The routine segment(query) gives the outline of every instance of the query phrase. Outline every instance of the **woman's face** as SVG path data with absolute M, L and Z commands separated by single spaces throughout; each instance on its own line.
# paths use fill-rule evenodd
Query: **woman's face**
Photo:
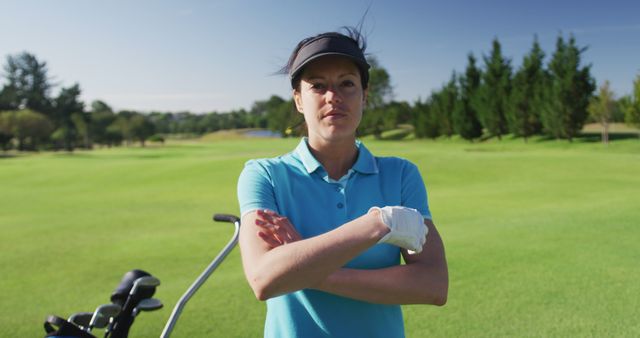
M 297 110 L 304 115 L 307 126 L 310 141 L 332 142 L 350 140 L 355 139 L 355 133 L 361 119 L 367 93 L 362 87 L 360 73 L 356 65 L 346 57 L 336 56 L 327 56 L 317 59 L 306 66 L 302 74 L 299 90 L 294 90 L 294 98 Z

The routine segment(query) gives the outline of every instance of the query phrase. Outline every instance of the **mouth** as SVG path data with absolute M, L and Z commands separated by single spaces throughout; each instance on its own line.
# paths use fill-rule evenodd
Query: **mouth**
M 347 116 L 348 115 L 338 109 L 333 109 L 328 112 L 324 114 L 322 118 L 325 119 L 337 119 L 342 118 Z

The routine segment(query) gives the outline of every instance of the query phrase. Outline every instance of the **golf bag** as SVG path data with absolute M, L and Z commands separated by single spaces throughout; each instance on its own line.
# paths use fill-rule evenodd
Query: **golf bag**
M 74 324 L 60 317 L 53 315 L 49 315 L 46 319 L 44 323 L 44 327 L 47 334 L 44 336 L 47 338 L 97 338 L 86 331 L 84 331 Z
M 96 338 L 90 332 L 94 327 L 106 329 L 105 337 L 118 338 L 127 338 L 132 324 L 140 310 L 147 311 L 162 308 L 162 303 L 155 299 L 150 307 L 149 302 L 156 290 L 156 286 L 160 284 L 159 280 L 144 271 L 135 269 L 126 273 L 110 297 L 112 303 L 99 306 L 94 313 L 89 312 L 73 314 L 68 320 L 52 315 L 47 317 L 44 324 L 44 328 L 47 333 L 45 337 L 68 338 Z M 138 307 L 143 300 L 147 302 L 145 308 Z
M 111 304 L 100 305 L 95 312 L 81 312 L 74 314 L 66 320 L 56 316 L 48 316 L 45 322 L 46 337 L 65 338 L 96 338 L 90 333 L 93 328 L 106 328 L 104 338 L 127 338 L 135 317 L 142 311 L 153 311 L 162 308 L 162 303 L 157 299 L 152 298 L 160 281 L 143 270 L 133 270 L 126 273 L 117 287 L 111 295 Z M 240 230 L 240 220 L 237 216 L 222 214 L 214 214 L 214 221 L 233 223 L 235 228 L 233 236 L 222 250 L 193 283 L 178 301 L 171 314 L 161 334 L 162 338 L 169 337 L 184 307 L 189 300 L 237 244 Z
M 153 287 L 148 287 L 142 288 L 134 294 L 131 294 L 134 282 L 139 278 L 148 276 L 152 276 L 145 271 L 136 269 L 128 272 L 124 275 L 120 283 L 111 295 L 111 299 L 112 303 L 122 306 L 122 311 L 114 320 L 112 328 L 107 336 L 114 338 L 127 338 L 130 328 L 134 321 L 135 317 L 133 314 L 134 309 L 142 299 L 152 298 L 157 288 Z

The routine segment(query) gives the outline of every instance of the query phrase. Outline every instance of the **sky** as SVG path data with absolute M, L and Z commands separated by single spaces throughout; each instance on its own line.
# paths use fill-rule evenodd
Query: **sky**
M 472 53 L 479 59 L 490 52 L 492 40 L 498 37 L 504 55 L 511 59 L 512 68 L 517 69 L 537 36 L 549 62 L 557 37 L 574 35 L 578 46 L 587 48 L 583 55 L 583 65 L 590 65 L 598 86 L 608 79 L 617 97 L 631 93 L 633 81 L 640 71 L 640 1 L 561 1 L 487 1 L 329 0 L 322 1 L 286 0 L 155 1 L 25 0 L 0 0 L 0 62 L 4 67 L 7 56 L 27 51 L 46 62 L 55 87 L 51 94 L 56 95 L 60 88 L 79 83 L 83 101 L 88 105 L 94 100 L 103 100 L 115 110 L 159 111 L 224 112 L 236 109 L 250 109 L 255 101 L 268 99 L 273 94 L 289 99 L 291 92 L 286 76 L 273 75 L 284 65 L 295 45 L 303 38 L 357 24 L 369 7 L 362 27 L 368 42 L 368 50 L 390 74 L 396 100 L 412 102 L 427 97 L 449 80 L 453 71 L 463 72 L 467 64 L 467 54 Z M 5 83 L 4 72 L 0 70 L 0 83 Z

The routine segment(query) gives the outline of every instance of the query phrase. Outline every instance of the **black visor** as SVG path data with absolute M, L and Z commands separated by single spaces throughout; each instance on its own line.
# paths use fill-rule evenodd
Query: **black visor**
M 304 67 L 310 62 L 323 56 L 332 55 L 337 55 L 346 57 L 354 61 L 360 71 L 363 85 L 368 84 L 369 77 L 368 72 L 370 66 L 367 62 L 362 51 L 354 40 L 341 34 L 330 34 L 321 36 L 310 40 L 301 47 L 290 69 L 289 74 L 292 86 L 295 90 L 295 80 L 301 73 Z

